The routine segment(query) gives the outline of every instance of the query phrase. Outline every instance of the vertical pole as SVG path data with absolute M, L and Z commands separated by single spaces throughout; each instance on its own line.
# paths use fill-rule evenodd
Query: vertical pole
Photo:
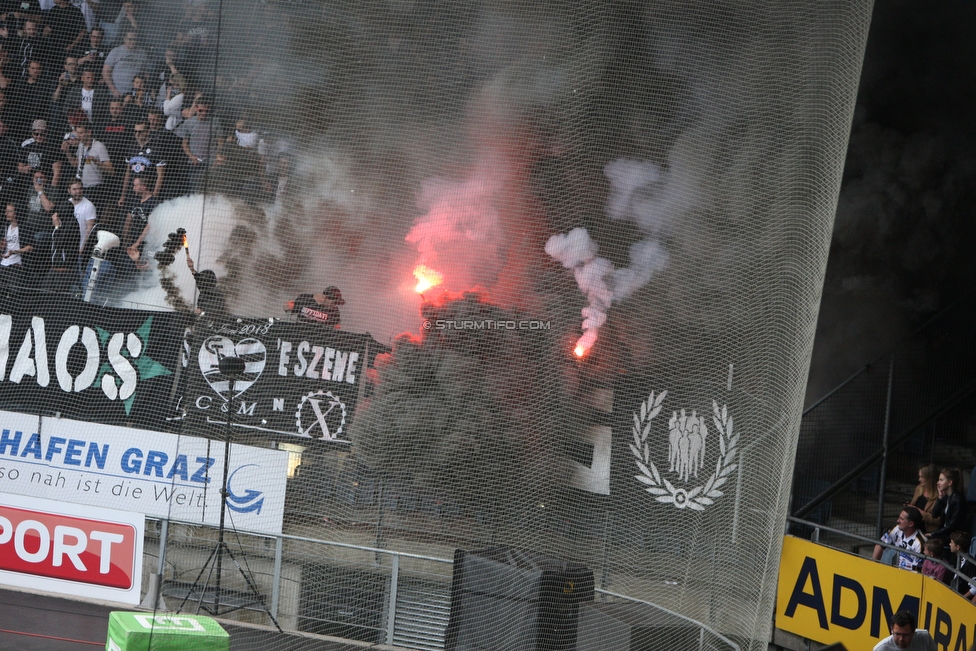
M 216 551 L 216 574 L 214 604 L 214 615 L 219 616 L 221 592 L 222 562 L 223 553 L 225 548 L 224 536 L 225 530 L 225 518 L 227 499 L 228 473 L 229 472 L 230 436 L 229 431 L 224 446 L 223 478 L 221 492 L 221 507 L 219 516 L 218 541 Z M 228 413 L 228 429 L 230 421 L 230 413 Z
M 374 545 L 377 549 L 381 549 L 385 547 L 385 541 L 383 533 L 384 517 L 385 483 L 383 476 L 380 475 L 378 481 L 377 506 L 378 511 L 376 529 L 376 536 Z M 381 563 L 381 552 L 377 551 L 375 555 L 375 561 L 377 564 Z
M 737 544 L 737 536 L 739 521 L 741 486 L 743 470 L 743 456 L 741 452 L 737 452 L 736 484 L 736 488 L 734 500 L 733 517 L 731 538 L 732 544 Z
M 893 353 L 890 360 L 883 434 L 883 452 L 880 472 L 878 492 L 877 532 L 876 535 L 880 537 L 884 529 L 884 498 L 886 487 L 886 475 L 889 450 L 890 428 L 893 387 L 894 368 L 895 358 Z
M 282 559 L 283 539 L 281 535 L 276 536 L 275 553 L 273 572 L 273 582 L 271 604 L 271 614 L 273 619 L 278 619 L 278 612 L 280 596 L 281 571 Z
M 222 566 L 222 559 L 225 548 L 225 515 L 227 506 L 229 462 L 232 427 L 231 421 L 234 392 L 236 388 L 236 377 L 232 375 L 229 382 L 228 407 L 224 448 L 223 471 L 220 493 L 221 497 L 221 506 L 219 515 L 218 542 L 216 550 L 216 576 L 213 615 L 219 616 L 221 592 Z M 243 364 L 239 358 L 235 358 L 239 363 Z
M 366 370 L 368 369 L 369 361 L 369 353 L 370 349 L 369 342 L 372 339 L 367 339 L 364 349 L 364 359 L 360 368 L 360 372 L 358 378 L 359 385 L 357 391 L 357 407 L 365 397 L 366 381 Z
M 386 638 L 386 644 L 392 646 L 394 643 L 394 638 L 396 615 L 396 608 L 398 588 L 399 560 L 399 554 L 392 554 L 391 577 L 388 607 L 388 614 Z
M 168 519 L 160 519 L 161 524 L 159 548 L 159 559 L 157 572 L 160 578 L 161 583 L 163 579 L 165 570 L 165 557 L 168 547 L 168 527 L 169 523 Z
M 609 500 L 603 500 L 605 511 L 604 539 L 603 544 L 603 569 L 600 588 L 606 590 L 610 587 L 609 551 L 611 543 L 610 539 L 611 523 L 610 509 Z

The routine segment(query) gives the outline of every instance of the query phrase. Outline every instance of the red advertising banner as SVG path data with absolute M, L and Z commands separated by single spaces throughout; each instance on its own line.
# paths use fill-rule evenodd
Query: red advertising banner
M 132 585 L 137 531 L 130 525 L 61 515 L 0 505 L 0 570 L 5 570 L 117 588 L 128 590 Z
M 140 595 L 144 526 L 144 515 L 83 505 L 72 505 L 48 500 L 0 493 L 0 584 L 128 603 L 138 603 Z

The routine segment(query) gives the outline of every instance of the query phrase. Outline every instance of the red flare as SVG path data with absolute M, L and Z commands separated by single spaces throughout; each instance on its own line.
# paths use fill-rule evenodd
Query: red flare
M 431 288 L 439 285 L 443 283 L 443 274 L 440 273 L 422 264 L 413 269 L 413 274 L 416 278 L 418 282 L 415 288 L 416 292 L 421 294 Z

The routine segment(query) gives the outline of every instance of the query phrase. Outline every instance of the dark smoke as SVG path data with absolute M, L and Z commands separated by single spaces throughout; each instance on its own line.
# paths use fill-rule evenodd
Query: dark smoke
M 866 363 L 890 349 L 915 326 L 969 289 L 976 277 L 971 255 L 976 241 L 976 136 L 971 111 L 976 102 L 976 42 L 971 38 L 976 25 L 976 8 L 972 3 L 938 2 L 924 6 L 906 2 L 883 2 L 875 6 L 834 231 L 807 394 L 809 400 L 816 399 Z
M 165 293 L 165 300 L 176 312 L 193 313 L 193 305 L 186 301 L 180 289 L 176 284 L 172 273 L 167 267 L 160 267 L 159 282 Z
M 425 304 L 422 317 L 434 326 L 419 336 L 402 335 L 395 340 L 392 353 L 377 360 L 377 392 L 355 418 L 350 434 L 363 461 L 383 475 L 389 485 L 427 490 L 441 498 L 472 510 L 485 507 L 486 499 L 496 502 L 504 518 L 538 507 L 566 476 L 560 454 L 573 431 L 574 411 L 558 377 L 573 369 L 568 354 L 551 331 L 496 329 L 436 329 L 437 321 L 459 322 L 510 321 L 526 317 L 487 303 L 481 294 L 469 292 L 438 305 Z

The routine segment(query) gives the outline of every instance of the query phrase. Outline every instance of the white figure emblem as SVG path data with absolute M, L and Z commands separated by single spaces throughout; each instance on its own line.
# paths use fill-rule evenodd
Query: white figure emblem
M 705 452 L 705 445 L 707 437 L 707 429 L 705 418 L 697 416 L 697 412 L 693 410 L 691 416 L 686 415 L 686 410 L 682 408 L 680 418 L 678 412 L 674 412 L 669 422 L 669 450 L 670 472 L 677 470 L 680 480 L 687 481 L 690 474 L 697 478 L 699 469 L 703 467 Z
M 724 494 L 720 489 L 727 481 L 728 476 L 738 467 L 736 463 L 738 436 L 733 434 L 733 421 L 725 405 L 720 408 L 714 400 L 712 421 L 716 430 L 720 452 L 714 473 L 701 485 L 687 489 L 677 486 L 661 475 L 652 460 L 648 440 L 654 418 L 660 413 L 667 391 L 663 391 L 656 395 L 653 391 L 647 400 L 642 403 L 639 412 L 634 412 L 633 443 L 629 446 L 636 459 L 641 474 L 635 477 L 659 502 L 672 503 L 679 509 L 703 510 Z M 704 471 L 708 430 L 705 417 L 692 410 L 690 416 L 685 409 L 674 411 L 668 425 L 668 449 L 669 471 L 677 474 L 677 481 L 687 482 L 697 477 L 700 470 Z

